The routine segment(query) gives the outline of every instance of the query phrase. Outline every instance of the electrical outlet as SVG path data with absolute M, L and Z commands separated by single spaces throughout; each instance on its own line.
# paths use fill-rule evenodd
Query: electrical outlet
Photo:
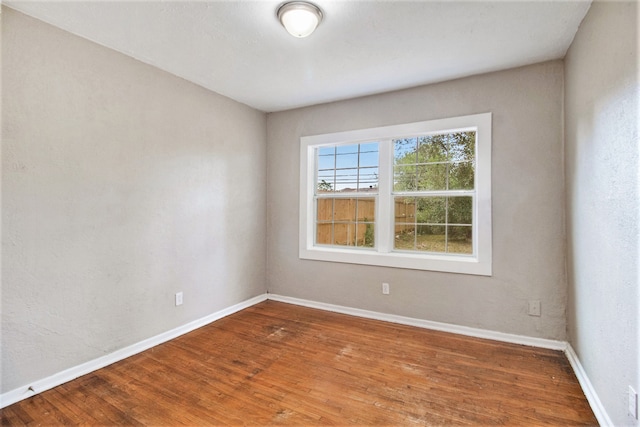
M 175 305 L 178 306 L 182 305 L 183 303 L 183 292 L 179 292 L 175 294 Z
M 389 283 L 382 283 L 382 292 L 384 295 L 388 295 L 390 292 L 390 290 Z
M 541 304 L 540 300 L 530 300 L 528 304 L 528 314 L 531 316 L 541 317 Z
M 638 396 L 634 389 L 630 386 L 629 385 L 628 392 L 628 409 L 629 413 L 634 419 L 638 419 Z

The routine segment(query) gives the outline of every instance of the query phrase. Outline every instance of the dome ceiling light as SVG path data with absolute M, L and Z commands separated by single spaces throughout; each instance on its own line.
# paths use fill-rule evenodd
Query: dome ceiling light
M 277 11 L 277 17 L 286 30 L 295 37 L 301 38 L 306 37 L 313 33 L 322 20 L 323 16 L 322 11 L 316 5 L 303 1 L 293 1 L 282 4 Z

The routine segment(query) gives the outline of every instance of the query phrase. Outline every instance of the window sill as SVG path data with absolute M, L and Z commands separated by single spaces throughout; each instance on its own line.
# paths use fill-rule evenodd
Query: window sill
M 324 247 L 300 247 L 299 254 L 300 259 L 357 264 L 375 266 L 421 270 L 487 276 L 492 276 L 491 261 L 468 255 L 449 255 L 421 254 L 402 252 L 381 253 L 371 249 L 355 249 Z

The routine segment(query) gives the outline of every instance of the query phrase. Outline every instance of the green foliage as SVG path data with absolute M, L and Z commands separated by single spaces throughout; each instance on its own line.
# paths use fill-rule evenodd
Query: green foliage
M 318 184 L 317 189 L 320 191 L 332 191 L 333 188 L 331 183 L 327 182 L 326 180 L 322 179 L 320 183 Z
M 364 237 L 364 246 L 367 247 L 373 247 L 374 245 L 374 228 L 373 224 L 367 222 Z M 366 222 L 369 220 L 366 218 L 364 218 L 364 221 Z
M 394 141 L 395 154 L 394 171 L 394 191 L 452 190 L 457 189 L 474 189 L 475 132 L 458 132 L 447 134 L 441 134 L 402 139 Z

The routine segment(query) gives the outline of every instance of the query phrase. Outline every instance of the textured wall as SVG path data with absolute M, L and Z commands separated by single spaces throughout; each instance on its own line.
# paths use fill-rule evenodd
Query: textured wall
M 3 7 L 2 54 L 2 393 L 223 309 L 265 291 L 265 233 L 266 115 L 124 56 Z M 174 307 L 174 292 L 184 291 L 184 306 Z
M 640 392 L 640 332 L 639 241 L 640 204 L 639 183 L 639 96 L 637 26 L 639 19 L 637 2 L 597 2 L 593 3 L 575 38 L 566 58 L 566 168 L 569 300 L 568 305 L 568 330 L 569 340 L 579 357 L 607 412 L 616 426 L 639 425 L 627 413 L 627 387 L 631 385 Z
M 478 76 L 386 94 L 270 114 L 267 119 L 268 143 L 268 289 L 272 293 L 400 315 L 529 336 L 556 339 L 565 339 L 566 278 L 565 271 L 562 102 L 563 88 L 563 64 L 559 60 L 518 69 Z M 301 136 L 473 114 L 493 112 L 492 194 L 493 198 L 493 277 L 485 277 L 302 260 L 298 259 L 299 140 Z M 530 298 L 542 300 L 542 317 L 527 316 L 527 302 Z M 382 281 L 391 283 L 391 295 L 381 295 Z

